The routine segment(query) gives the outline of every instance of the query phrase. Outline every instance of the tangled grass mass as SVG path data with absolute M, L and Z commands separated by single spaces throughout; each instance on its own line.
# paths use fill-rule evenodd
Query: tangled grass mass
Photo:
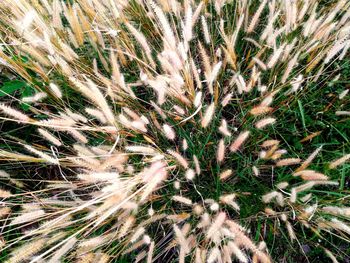
M 21 0 L 1 0 L 0 7 L 0 130 L 0 262 L 78 262 L 82 263 L 123 262 L 219 262 L 350 262 L 350 185 L 349 176 L 350 144 L 349 101 L 350 60 L 347 52 L 350 46 L 350 2 L 344 0 Z

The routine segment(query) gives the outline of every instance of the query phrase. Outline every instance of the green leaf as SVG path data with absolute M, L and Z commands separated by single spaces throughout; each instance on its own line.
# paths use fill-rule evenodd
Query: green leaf
M 1 87 L 0 92 L 0 97 L 7 96 L 9 94 L 11 94 L 20 89 L 26 86 L 26 83 L 22 81 L 15 80 L 13 81 L 5 82 L 3 86 Z
M 34 89 L 28 85 L 27 84 L 24 88 L 24 89 L 22 93 L 22 98 L 34 95 Z M 31 106 L 25 103 L 21 103 L 21 107 L 24 111 L 28 111 L 30 107 Z
M 306 130 L 306 126 L 305 117 L 304 109 L 301 101 L 300 100 L 296 101 L 298 102 L 298 104 L 300 112 L 302 123 L 304 130 Z

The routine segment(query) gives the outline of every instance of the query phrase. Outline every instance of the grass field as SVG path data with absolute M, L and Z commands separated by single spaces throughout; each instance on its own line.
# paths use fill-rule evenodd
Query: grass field
M 350 110 L 350 57 L 347 51 L 350 46 L 350 4 L 346 1 L 297 0 L 293 1 L 203 0 L 116 1 L 82 0 L 4 0 L 0 12 L 0 262 L 209 262 L 350 262 Z

